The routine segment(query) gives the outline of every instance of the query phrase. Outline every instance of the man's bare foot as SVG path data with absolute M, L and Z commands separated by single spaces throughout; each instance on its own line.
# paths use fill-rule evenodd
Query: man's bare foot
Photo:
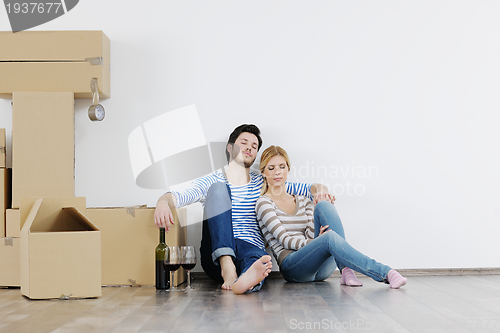
M 221 287 L 222 289 L 227 290 L 231 290 L 232 286 L 238 277 L 236 271 L 236 269 L 232 260 L 232 256 L 223 256 L 219 258 L 219 262 L 221 266 L 221 274 L 223 278 L 224 282 Z
M 259 260 L 255 261 L 247 271 L 241 275 L 237 281 L 232 285 L 232 291 L 236 294 L 242 294 L 252 288 L 259 283 L 268 276 L 271 271 L 272 266 L 271 257 L 268 255 L 263 255 Z

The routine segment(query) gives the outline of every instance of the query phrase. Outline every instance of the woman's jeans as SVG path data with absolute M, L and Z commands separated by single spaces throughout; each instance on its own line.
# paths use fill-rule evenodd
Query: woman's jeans
M 356 250 L 346 242 L 341 220 L 334 205 L 327 201 L 322 201 L 316 204 L 314 215 L 315 239 L 300 249 L 291 253 L 283 259 L 280 266 L 280 270 L 283 276 L 287 281 L 294 282 L 301 282 L 320 281 L 329 278 L 337 267 L 341 272 L 344 267 L 348 267 L 354 270 L 370 277 L 379 282 L 386 282 L 386 278 L 389 271 L 390 267 L 377 262 Z M 328 230 L 333 230 L 325 233 L 318 237 L 320 230 L 320 226 L 329 225 Z
M 202 267 L 207 275 L 212 279 L 218 282 L 222 283 L 221 268 L 219 262 L 220 257 L 226 255 L 231 256 L 235 265 L 237 274 L 243 274 L 253 263 L 264 255 L 269 255 L 266 251 L 250 243 L 240 239 L 234 238 L 232 224 L 232 207 L 231 192 L 228 186 L 224 183 L 216 182 L 208 189 L 203 216 L 203 227 L 201 245 L 200 250 Z M 251 291 L 258 291 L 263 286 L 264 279 L 260 284 L 254 287 Z

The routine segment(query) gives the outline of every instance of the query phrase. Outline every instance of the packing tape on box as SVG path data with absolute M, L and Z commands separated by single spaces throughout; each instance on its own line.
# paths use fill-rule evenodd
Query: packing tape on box
M 13 246 L 13 237 L 8 237 L 4 238 L 5 242 L 5 246 Z
M 89 57 L 84 59 L 85 61 L 90 63 L 92 65 L 103 65 L 103 57 Z
M 135 205 L 137 206 L 124 207 L 126 208 L 126 212 L 132 216 L 133 217 L 135 217 L 135 209 L 140 209 L 147 208 L 147 205 Z
M 137 284 L 135 280 L 131 279 L 128 279 L 128 280 L 132 287 L 141 287 L 141 285 Z
M 70 300 L 70 299 L 72 295 L 73 294 L 67 295 L 62 294 L 59 298 L 59 300 Z

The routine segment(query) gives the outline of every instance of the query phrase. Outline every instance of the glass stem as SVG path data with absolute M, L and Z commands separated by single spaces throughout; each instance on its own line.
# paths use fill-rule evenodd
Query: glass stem
M 188 270 L 187 273 L 187 277 L 188 281 L 187 288 L 190 289 L 190 270 Z
M 174 277 L 175 271 L 171 271 L 171 288 L 175 288 L 174 279 Z

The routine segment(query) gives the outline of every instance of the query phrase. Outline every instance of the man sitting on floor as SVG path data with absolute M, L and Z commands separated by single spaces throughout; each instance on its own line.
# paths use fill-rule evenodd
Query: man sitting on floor
M 204 203 L 203 230 L 200 252 L 201 256 L 201 264 L 206 274 L 212 279 L 222 283 L 222 289 L 231 290 L 236 294 L 260 290 L 272 267 L 271 258 L 265 250 L 264 241 L 255 214 L 255 203 L 259 196 L 263 183 L 263 179 L 260 173 L 251 172 L 250 168 L 254 162 L 262 145 L 259 128 L 254 125 L 244 124 L 239 126 L 230 134 L 226 147 L 226 155 L 228 163 L 226 170 L 218 170 L 206 176 L 196 179 L 190 187 L 180 192 L 175 191 L 167 192 L 158 200 L 154 216 L 155 224 L 168 232 L 174 222 L 171 210 L 198 202 Z M 319 184 L 287 183 L 287 192 L 294 195 L 314 196 L 314 201 L 327 200 L 333 203 L 335 199 L 324 186 Z

